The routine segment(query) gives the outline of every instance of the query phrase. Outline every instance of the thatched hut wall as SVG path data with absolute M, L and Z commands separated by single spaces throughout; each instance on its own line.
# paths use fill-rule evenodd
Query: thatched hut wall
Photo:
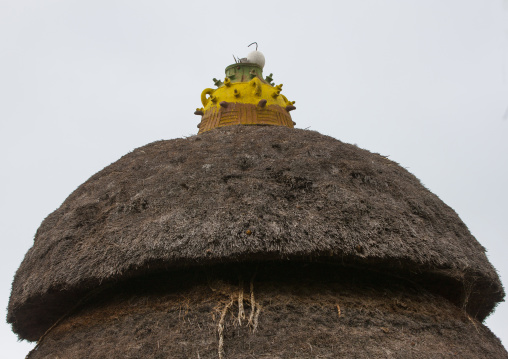
M 250 263 L 239 266 L 216 266 L 131 281 L 128 287 L 108 288 L 63 320 L 44 337 L 28 359 L 56 358 L 201 358 L 370 358 L 508 358 L 508 354 L 499 341 L 485 326 L 445 299 L 435 295 L 412 283 L 359 270 L 337 270 L 336 266 L 320 265 Z
M 16 274 L 9 304 L 8 320 L 20 337 L 34 341 L 71 309 L 77 300 L 99 286 L 127 283 L 132 279 L 179 268 L 245 262 L 279 261 L 283 263 L 331 263 L 337 268 L 361 268 L 413 281 L 430 293 L 442 296 L 472 317 L 481 321 L 505 295 L 496 272 L 487 260 L 484 249 L 475 239 L 454 211 L 428 190 L 410 173 L 388 159 L 315 132 L 277 127 L 253 127 L 231 126 L 184 139 L 156 142 L 135 150 L 93 176 L 69 196 L 62 206 L 46 218 L 37 232 L 34 243 Z

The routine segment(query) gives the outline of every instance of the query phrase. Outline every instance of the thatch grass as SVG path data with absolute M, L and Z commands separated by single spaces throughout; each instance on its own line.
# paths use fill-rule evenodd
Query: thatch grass
M 239 292 L 237 275 L 250 278 L 256 265 L 214 267 L 200 270 L 171 273 L 177 280 L 167 275 L 131 281 L 128 286 L 109 289 L 100 297 L 61 322 L 30 355 L 28 359 L 50 358 L 215 358 L 359 358 L 508 358 L 508 354 L 499 341 L 487 328 L 442 297 L 433 295 L 420 287 L 390 278 L 379 278 L 371 272 L 337 269 L 333 266 L 280 264 L 258 264 L 258 274 L 254 282 L 256 307 L 263 307 L 262 311 L 256 311 L 256 330 L 246 322 L 238 323 L 239 308 L 236 300 Z M 253 312 L 252 303 L 246 294 L 243 303 L 247 312 Z M 244 290 L 248 292 L 250 286 L 246 284 Z
M 33 246 L 28 252 L 15 277 L 9 305 L 8 320 L 20 337 L 35 340 L 85 294 L 102 283 L 111 283 L 184 266 L 197 266 L 248 261 L 273 261 L 326 262 L 341 266 L 367 268 L 416 281 L 435 293 L 443 294 L 478 320 L 483 320 L 505 295 L 496 272 L 487 259 L 484 248 L 477 242 L 454 211 L 428 190 L 409 172 L 388 159 L 315 132 L 277 127 L 231 126 L 184 139 L 156 142 L 135 150 L 93 176 L 69 196 L 62 206 L 46 218 L 37 232 Z

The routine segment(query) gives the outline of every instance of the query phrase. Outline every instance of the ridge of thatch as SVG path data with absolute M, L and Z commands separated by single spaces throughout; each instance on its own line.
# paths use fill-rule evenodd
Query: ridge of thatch
M 134 274 L 156 272 L 168 267 L 270 260 L 325 261 L 342 265 L 367 267 L 413 277 L 431 278 L 428 283 L 453 283 L 460 289 L 464 305 L 470 314 L 482 320 L 505 295 L 495 270 L 488 261 L 484 249 L 475 239 L 454 211 L 428 190 L 410 173 L 386 158 L 315 132 L 277 127 L 232 126 L 183 139 L 155 142 L 135 150 L 93 176 L 70 195 L 61 206 L 44 220 L 37 232 L 33 246 L 27 253 L 15 276 L 9 306 L 8 320 L 20 336 L 33 338 L 37 334 L 25 326 L 24 318 L 38 316 L 45 325 L 68 308 L 76 296 L 103 282 L 118 281 Z

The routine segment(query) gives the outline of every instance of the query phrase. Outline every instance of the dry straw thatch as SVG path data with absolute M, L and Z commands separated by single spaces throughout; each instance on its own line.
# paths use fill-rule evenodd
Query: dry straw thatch
M 37 232 L 35 240 L 15 276 L 9 307 L 8 320 L 21 338 L 36 340 L 56 321 L 71 309 L 77 300 L 101 284 L 123 284 L 135 278 L 179 269 L 218 265 L 234 265 L 241 262 L 326 263 L 335 268 L 353 268 L 376 271 L 388 277 L 409 280 L 430 293 L 439 294 L 473 318 L 483 320 L 504 297 L 504 291 L 495 270 L 487 260 L 484 249 L 475 239 L 454 211 L 428 190 L 410 173 L 388 159 L 315 132 L 281 127 L 231 126 L 184 139 L 156 142 L 135 150 L 93 176 L 69 196 L 62 206 L 46 218 Z
M 360 271 L 337 269 L 335 265 L 258 263 L 256 276 L 252 286 L 255 299 L 252 306 L 249 280 L 257 265 L 217 267 L 173 273 L 179 280 L 167 275 L 131 281 L 129 286 L 103 292 L 100 299 L 75 313 L 49 333 L 30 359 L 53 358 L 200 358 L 233 358 L 237 359 L 258 358 L 272 359 L 277 358 L 356 358 L 360 359 L 381 358 L 459 358 L 463 359 L 492 358 L 508 358 L 507 354 L 499 341 L 488 329 L 442 297 L 436 296 L 414 285 Z M 242 273 L 245 280 L 242 289 L 238 284 L 237 273 Z M 239 303 L 243 303 L 244 314 L 242 319 Z M 236 300 L 243 291 L 243 302 Z M 248 323 L 252 313 L 252 324 Z

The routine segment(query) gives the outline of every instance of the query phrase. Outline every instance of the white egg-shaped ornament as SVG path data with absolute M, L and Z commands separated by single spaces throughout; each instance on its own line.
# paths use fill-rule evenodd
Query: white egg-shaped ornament
M 254 63 L 258 65 L 262 68 L 264 68 L 265 62 L 265 58 L 262 52 L 256 50 L 251 52 L 247 55 L 247 61 L 250 63 Z

